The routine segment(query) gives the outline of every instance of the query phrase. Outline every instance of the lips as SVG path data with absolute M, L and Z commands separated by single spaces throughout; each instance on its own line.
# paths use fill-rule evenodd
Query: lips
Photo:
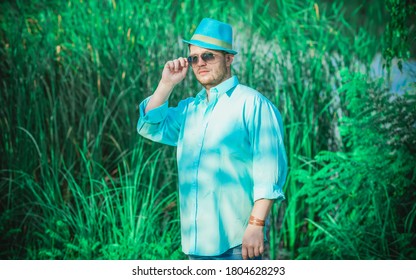
M 199 69 L 198 74 L 203 75 L 209 72 L 208 70 L 200 70 Z

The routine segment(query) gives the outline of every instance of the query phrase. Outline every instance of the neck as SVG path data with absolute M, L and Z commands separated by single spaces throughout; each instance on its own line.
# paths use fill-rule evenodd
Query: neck
M 210 99 L 210 89 L 217 86 L 228 79 L 231 78 L 231 75 L 229 71 L 226 76 L 218 83 L 215 85 L 205 85 L 204 87 L 206 91 L 207 97 L 207 101 L 211 100 Z

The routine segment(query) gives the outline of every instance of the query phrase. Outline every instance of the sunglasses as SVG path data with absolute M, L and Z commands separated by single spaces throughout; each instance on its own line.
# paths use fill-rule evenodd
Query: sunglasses
M 196 55 L 190 56 L 187 58 L 188 62 L 192 65 L 194 65 L 198 64 L 199 58 L 199 57 L 205 62 L 209 64 L 211 64 L 215 62 L 216 54 L 209 52 L 205 52 L 207 53 L 202 53 L 200 56 Z

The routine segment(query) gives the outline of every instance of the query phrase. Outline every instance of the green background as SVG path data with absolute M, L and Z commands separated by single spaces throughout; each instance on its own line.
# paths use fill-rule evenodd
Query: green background
M 385 0 L 375 1 L 296 1 L 292 0 L 260 1 L 84 1 L 80 0 L 40 1 L 1 1 L 0 6 L 0 102 L 0 258 L 5 259 L 186 259 L 181 251 L 177 197 L 177 173 L 174 148 L 152 143 L 137 135 L 138 103 L 151 94 L 157 85 L 164 62 L 188 53 L 182 39 L 189 39 L 202 18 L 210 17 L 230 23 L 234 29 L 234 45 L 238 52 L 233 63 L 233 71 L 243 83 L 256 89 L 272 100 L 282 113 L 285 126 L 285 140 L 289 161 L 289 175 L 284 189 L 287 200 L 274 204 L 267 259 L 415 259 L 416 176 L 415 167 L 416 148 L 415 31 L 415 7 L 412 1 Z M 200 87 L 191 73 L 175 90 L 171 99 L 171 106 L 186 97 L 194 95 Z M 409 87 L 396 90 L 405 83 Z

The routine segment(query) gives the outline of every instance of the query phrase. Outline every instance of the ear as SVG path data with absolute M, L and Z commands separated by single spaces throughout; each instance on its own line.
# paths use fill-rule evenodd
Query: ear
M 230 54 L 226 54 L 225 57 L 226 61 L 226 65 L 229 66 L 230 66 L 234 58 L 234 55 Z

